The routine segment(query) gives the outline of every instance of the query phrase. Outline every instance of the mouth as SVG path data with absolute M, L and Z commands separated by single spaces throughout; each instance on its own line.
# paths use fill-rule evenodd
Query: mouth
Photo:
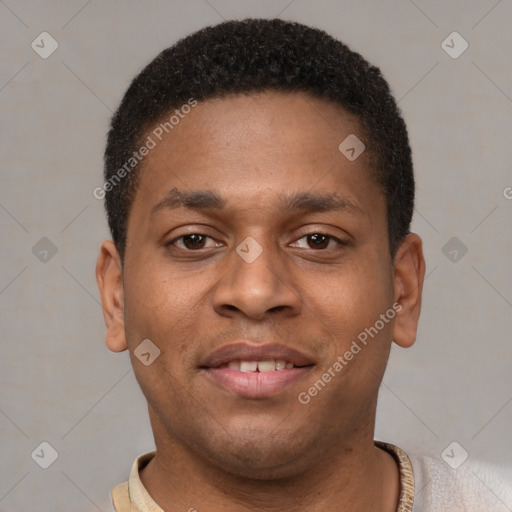
M 292 348 L 277 344 L 255 345 L 244 342 L 225 346 L 213 352 L 199 367 L 214 384 L 224 390 L 246 398 L 263 398 L 275 395 L 283 391 L 299 381 L 313 368 L 314 362 L 304 354 Z
M 274 371 L 279 371 L 296 367 L 293 362 L 282 359 L 278 360 L 272 359 L 264 361 L 250 361 L 234 360 L 230 361 L 226 364 L 221 365 L 220 368 L 227 368 L 245 373 L 252 372 L 262 372 L 262 373 Z

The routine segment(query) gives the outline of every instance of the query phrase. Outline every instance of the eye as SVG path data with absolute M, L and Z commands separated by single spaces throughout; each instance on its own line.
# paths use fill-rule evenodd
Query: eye
M 342 246 L 347 245 L 347 243 L 333 236 L 323 233 L 310 233 L 298 239 L 295 243 L 295 247 L 308 248 L 318 250 L 323 250 L 333 248 L 331 242 L 338 246 Z M 209 248 L 205 243 L 209 238 L 213 243 L 210 247 L 218 247 L 218 243 L 211 237 L 200 233 L 190 233 L 175 238 L 166 244 L 169 246 L 175 246 L 182 250 L 189 251 L 197 251 L 202 249 Z M 306 241 L 307 247 L 304 246 L 304 242 L 300 242 L 305 239 Z
M 166 245 L 175 245 L 179 248 L 185 250 L 191 250 L 191 251 L 205 248 L 205 242 L 208 238 L 213 241 L 213 238 L 203 234 L 197 233 L 193 233 L 189 234 L 183 235 L 172 240 Z M 182 242 L 182 246 L 177 245 L 176 242 Z
M 329 243 L 332 241 L 336 242 L 339 246 L 347 245 L 347 243 L 333 236 L 322 233 L 310 233 L 298 239 L 296 243 L 300 242 L 300 240 L 306 239 L 306 243 L 310 246 L 308 247 L 319 250 L 324 250 L 329 248 Z

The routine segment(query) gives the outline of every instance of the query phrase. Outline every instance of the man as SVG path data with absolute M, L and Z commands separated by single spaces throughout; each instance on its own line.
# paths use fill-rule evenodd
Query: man
M 406 127 L 381 72 L 343 44 L 318 29 L 279 20 L 248 19 L 205 28 L 162 52 L 134 79 L 113 118 L 105 154 L 105 185 L 96 192 L 105 195 L 108 219 L 113 239 L 102 244 L 96 271 L 107 327 L 106 344 L 114 353 L 129 349 L 135 375 L 147 400 L 157 451 L 136 458 L 129 480 L 113 490 L 116 511 L 352 511 L 401 511 L 482 509 L 480 500 L 464 501 L 463 482 L 432 461 L 411 458 L 397 446 L 373 440 L 377 397 L 392 342 L 407 348 L 415 342 L 425 268 L 421 238 L 409 230 L 414 204 L 414 177 Z M 433 479 L 441 483 L 433 489 L 427 485 Z

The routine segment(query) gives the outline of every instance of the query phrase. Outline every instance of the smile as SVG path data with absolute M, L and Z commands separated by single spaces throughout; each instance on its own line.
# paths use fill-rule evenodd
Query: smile
M 204 375 L 218 388 L 243 397 L 252 399 L 270 397 L 284 391 L 303 378 L 314 366 L 313 360 L 308 356 L 291 347 L 280 344 L 269 343 L 265 344 L 244 341 L 227 345 L 220 347 L 203 360 L 199 366 Z
M 244 371 L 227 367 L 213 368 L 205 369 L 205 374 L 218 386 L 225 390 L 246 398 L 256 399 L 267 398 L 284 391 L 303 378 L 311 370 L 312 366 L 306 366 L 304 367 L 295 367 L 272 371 L 263 371 L 254 370 Z
M 245 372 L 263 372 L 280 371 L 286 369 L 290 369 L 295 367 L 294 363 L 284 360 L 275 360 L 271 359 L 266 361 L 246 361 L 236 360 L 230 361 L 224 366 L 234 370 Z

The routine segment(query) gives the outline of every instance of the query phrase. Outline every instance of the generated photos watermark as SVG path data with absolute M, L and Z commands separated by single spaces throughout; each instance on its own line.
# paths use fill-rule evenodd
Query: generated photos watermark
M 189 98 L 189 100 L 178 109 L 175 109 L 173 114 L 169 117 L 167 121 L 161 122 L 147 137 L 145 141 L 139 149 L 133 152 L 132 156 L 100 187 L 96 187 L 93 191 L 93 196 L 99 200 L 104 199 L 106 192 L 110 191 L 122 181 L 149 153 L 153 149 L 157 146 L 158 142 L 162 141 L 163 137 L 174 129 L 198 103 L 194 98 Z
M 402 310 L 402 305 L 396 301 L 385 313 L 381 314 L 378 320 L 371 326 L 366 328 L 357 335 L 357 340 L 353 339 L 349 349 L 343 355 L 339 355 L 337 359 L 326 371 L 309 389 L 298 394 L 298 401 L 302 404 L 306 405 L 310 402 L 312 398 L 318 395 L 320 391 L 324 389 L 329 382 L 339 374 L 342 370 L 356 355 L 360 353 L 363 347 L 367 345 L 369 337 L 373 339 L 396 315 L 396 314 Z

